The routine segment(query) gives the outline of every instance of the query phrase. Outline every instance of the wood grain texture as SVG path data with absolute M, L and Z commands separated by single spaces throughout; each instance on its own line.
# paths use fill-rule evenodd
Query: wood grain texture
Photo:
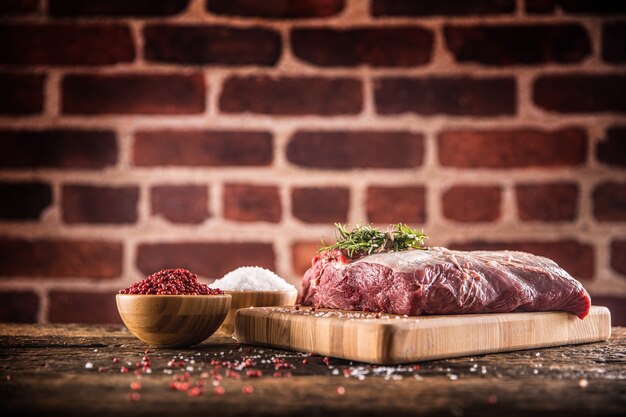
M 180 347 L 191 346 L 201 342 L 213 334 L 221 325 L 229 310 L 231 299 L 231 295 L 137 295 L 117 294 L 116 299 L 118 310 L 124 323 L 133 334 L 141 340 L 155 347 Z
M 407 317 L 390 315 L 383 315 L 378 319 L 374 313 L 352 312 L 301 307 L 297 310 L 293 308 L 258 308 L 238 310 L 235 320 L 236 337 L 241 343 L 258 344 L 371 363 L 394 364 L 486 353 L 509 351 L 608 340 L 611 331 L 609 310 L 604 307 L 592 307 L 589 316 L 582 321 L 572 314 L 561 312 L 546 312 Z
M 129 402 L 130 383 L 139 379 L 132 373 L 120 373 L 119 367 L 144 356 L 145 344 L 130 334 L 123 326 L 63 325 L 46 324 L 34 325 L 0 324 L 0 416 L 90 416 L 94 415 L 145 416 L 295 416 L 364 416 L 373 417 L 458 416 L 507 417 L 530 416 L 568 417 L 577 416 L 623 416 L 626 405 L 626 328 L 613 328 L 612 337 L 606 342 L 430 361 L 414 366 L 393 367 L 395 378 L 389 378 L 377 366 L 331 358 L 327 365 L 321 357 L 263 347 L 240 345 L 233 339 L 214 335 L 199 345 L 185 349 L 158 349 L 149 354 L 154 372 L 141 376 L 140 402 Z M 174 376 L 163 372 L 171 358 L 180 355 L 197 360 L 190 377 L 195 381 L 202 373 L 212 369 L 208 362 L 212 358 L 233 362 L 244 355 L 257 358 L 255 368 L 263 371 L 263 376 L 251 378 L 242 370 L 238 379 L 224 377 L 221 382 L 226 394 L 219 396 L 210 389 L 195 398 L 169 388 Z M 273 378 L 274 368 L 273 357 L 280 357 L 291 365 L 292 378 Z M 367 375 L 364 379 L 344 376 L 345 371 L 358 370 Z M 253 394 L 244 394 L 241 388 L 247 385 L 255 387 Z M 345 387 L 345 395 L 337 395 L 338 386 Z M 588 381 L 588 387 L 581 388 L 580 380 Z M 86 362 L 94 363 L 92 369 L 85 369 Z M 121 363 L 112 362 L 117 356 Z
M 231 336 L 234 334 L 234 319 L 236 311 L 241 308 L 277 306 L 292 306 L 296 302 L 297 296 L 297 291 L 225 291 L 226 294 L 231 295 L 231 306 L 225 319 L 219 330 L 222 335 Z

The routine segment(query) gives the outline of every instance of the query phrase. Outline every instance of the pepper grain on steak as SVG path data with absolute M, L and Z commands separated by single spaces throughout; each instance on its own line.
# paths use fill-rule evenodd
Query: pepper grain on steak
M 550 259 L 522 252 L 506 251 L 457 251 L 435 247 L 424 250 L 411 250 L 371 254 L 355 260 L 346 259 L 339 251 L 327 252 L 313 259 L 312 266 L 304 275 L 300 303 L 317 307 L 350 310 L 363 310 L 405 315 L 483 313 L 499 313 L 519 311 L 565 311 L 573 313 L 582 319 L 589 313 L 590 297 L 581 284 Z

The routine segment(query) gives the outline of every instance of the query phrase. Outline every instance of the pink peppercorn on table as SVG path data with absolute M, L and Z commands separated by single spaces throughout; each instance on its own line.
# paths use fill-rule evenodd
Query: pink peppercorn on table
M 375 366 L 307 354 L 237 344 L 233 339 L 214 336 L 194 348 L 150 350 L 120 326 L 52 325 L 22 325 L 0 324 L 0 415 L 132 415 L 237 416 L 376 415 L 385 416 L 446 415 L 461 416 L 484 415 L 502 416 L 531 415 L 570 416 L 577 415 L 623 415 L 626 405 L 626 328 L 614 327 L 608 342 L 441 360 L 396 366 Z

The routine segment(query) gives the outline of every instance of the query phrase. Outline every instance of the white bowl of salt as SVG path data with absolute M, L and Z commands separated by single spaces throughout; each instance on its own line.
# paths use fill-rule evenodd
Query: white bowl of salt
M 212 288 L 219 288 L 232 297 L 230 310 L 219 330 L 222 335 L 232 336 L 234 332 L 234 319 L 236 311 L 241 308 L 279 306 L 292 306 L 297 300 L 297 289 L 272 271 L 258 266 L 242 267 L 235 269 L 209 285 Z

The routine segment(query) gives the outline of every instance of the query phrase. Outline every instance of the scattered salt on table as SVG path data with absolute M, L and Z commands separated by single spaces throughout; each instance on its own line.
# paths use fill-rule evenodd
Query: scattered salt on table
M 234 291 L 297 291 L 295 287 L 273 272 L 267 269 L 256 266 L 251 267 L 240 267 L 228 273 L 223 277 L 210 284 L 209 287 L 214 288 L 219 288 L 223 290 Z

